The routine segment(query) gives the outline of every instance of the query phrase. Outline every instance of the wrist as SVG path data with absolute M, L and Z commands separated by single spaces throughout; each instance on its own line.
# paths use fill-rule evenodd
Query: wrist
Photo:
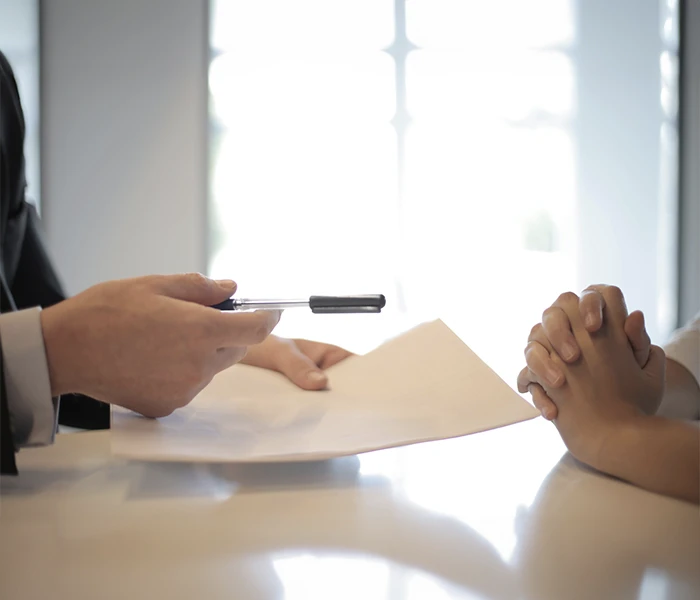
M 602 444 L 598 454 L 597 463 L 590 465 L 601 471 L 624 480 L 629 480 L 629 474 L 638 468 L 638 462 L 643 459 L 645 446 L 644 439 L 656 426 L 662 417 L 640 415 L 623 422 L 619 423 Z
M 41 322 L 52 396 L 55 397 L 63 394 L 79 392 L 79 387 L 72 361 L 74 353 L 72 347 L 72 336 L 69 331 L 69 319 L 64 305 L 64 301 L 41 311 Z

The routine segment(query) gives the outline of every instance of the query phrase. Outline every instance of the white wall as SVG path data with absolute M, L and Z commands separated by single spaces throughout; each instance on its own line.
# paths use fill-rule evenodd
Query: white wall
M 205 270 L 207 85 L 206 80 L 208 12 L 206 0 L 52 0 L 42 2 L 42 138 L 43 218 L 50 249 L 70 294 L 103 280 L 153 273 Z
M 39 35 L 38 0 L 0 0 L 0 50 L 5 54 L 13 69 L 21 97 L 25 121 L 25 155 L 27 187 L 27 198 L 38 205 L 40 200 L 39 103 Z
M 599 282 L 619 285 L 627 297 L 629 309 L 643 309 L 652 339 L 661 343 L 676 325 L 676 283 L 668 278 L 675 273 L 676 250 L 667 250 L 665 240 L 676 233 L 665 230 L 673 224 L 660 219 L 660 214 L 673 211 L 674 206 L 662 207 L 669 199 L 662 196 L 660 183 L 661 79 L 659 61 L 662 50 L 660 9 L 658 0 L 579 0 L 579 35 L 576 58 L 578 95 L 576 126 L 578 195 L 577 224 L 582 234 L 578 242 L 578 269 L 581 287 Z

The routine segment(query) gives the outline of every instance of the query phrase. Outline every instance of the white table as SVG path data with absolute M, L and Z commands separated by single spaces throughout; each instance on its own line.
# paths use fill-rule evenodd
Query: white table
M 318 463 L 266 465 L 206 465 L 127 462 L 110 456 L 109 432 L 62 434 L 53 448 L 22 451 L 19 456 L 20 478 L 2 477 L 0 501 L 0 599 L 7 600 L 71 598 L 79 599 L 361 599 L 526 598 L 535 600 L 700 598 L 700 515 L 696 506 L 648 493 L 590 471 L 567 455 L 553 426 L 539 419 L 483 434 Z

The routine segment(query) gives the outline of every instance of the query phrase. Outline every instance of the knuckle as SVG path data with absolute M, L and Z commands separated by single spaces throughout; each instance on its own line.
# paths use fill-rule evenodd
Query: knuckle
M 560 308 L 555 306 L 550 306 L 544 310 L 542 314 L 544 315 L 542 316 L 550 316 L 558 314 L 562 311 L 561 310 Z
M 203 287 L 208 285 L 210 280 L 202 274 L 197 272 L 192 272 L 185 275 L 185 276 L 189 284 L 196 287 Z
M 548 329 L 546 325 L 550 325 L 550 330 L 554 325 L 554 327 L 550 333 L 557 333 L 556 327 L 562 325 L 566 318 L 565 314 L 559 306 L 550 306 L 542 313 L 542 324 L 544 329 Z
M 529 370 L 536 376 L 538 375 L 541 370 L 539 361 L 537 355 L 531 352 L 525 355 L 527 365 Z
M 152 275 L 146 275 L 138 277 L 132 278 L 131 281 L 138 284 L 138 283 L 142 284 L 151 285 L 158 282 L 163 277 L 160 275 L 150 274 Z
M 532 381 L 529 369 L 526 365 L 520 372 L 517 379 L 518 390 L 522 393 L 526 392 L 529 385 Z
M 546 321 L 544 320 L 550 318 L 559 310 L 558 307 L 550 306 L 543 311 L 542 316 L 542 322 Z
M 526 360 L 528 368 L 530 368 L 532 361 L 536 360 L 538 351 L 537 350 L 539 343 L 534 341 L 530 341 L 524 349 L 524 353 Z
M 613 301 L 618 303 L 624 300 L 624 296 L 621 289 L 617 286 L 606 286 L 604 294 Z
M 539 337 L 543 329 L 542 323 L 538 323 L 531 328 L 528 340 L 531 342 Z M 526 347 L 526 348 L 530 346 L 530 344 Z
M 147 275 L 127 280 L 121 280 L 131 282 L 135 286 L 150 289 L 152 290 L 161 288 L 166 277 L 162 275 Z
M 569 291 L 563 293 L 559 295 L 554 305 L 556 305 L 564 307 L 574 305 L 578 306 L 579 301 L 579 297 L 574 293 Z

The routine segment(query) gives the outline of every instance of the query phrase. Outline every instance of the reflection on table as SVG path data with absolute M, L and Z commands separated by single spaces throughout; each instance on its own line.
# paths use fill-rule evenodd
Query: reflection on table
M 109 456 L 109 432 L 62 434 L 53 448 L 24 451 L 19 454 L 20 478 L 3 478 L 0 499 L 0 597 L 16 599 L 46 597 L 109 598 L 376 599 L 509 598 L 545 599 L 612 598 L 616 599 L 697 598 L 700 594 L 700 521 L 696 506 L 651 494 L 591 471 L 569 457 L 552 425 L 539 419 L 477 435 L 316 463 L 240 465 L 205 465 L 126 462 Z

